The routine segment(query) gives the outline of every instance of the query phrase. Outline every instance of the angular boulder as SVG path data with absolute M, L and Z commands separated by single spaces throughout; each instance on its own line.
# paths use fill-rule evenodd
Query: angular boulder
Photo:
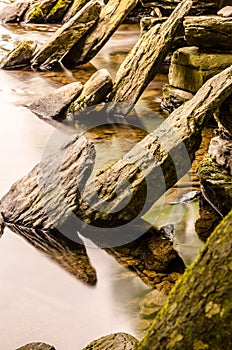
M 174 52 L 171 63 L 169 73 L 169 83 L 174 87 L 195 93 L 208 79 L 219 73 L 228 67 L 232 65 L 232 53 L 213 53 L 209 54 L 201 51 L 198 47 L 183 47 Z
M 46 18 L 46 22 L 49 23 L 57 23 L 61 21 L 69 8 L 72 4 L 73 0 L 58 0 L 55 4 L 51 9 L 49 13 Z
M 55 350 L 54 346 L 44 343 L 40 342 L 36 342 L 28 344 L 16 349 L 17 350 Z
M 15 23 L 20 22 L 23 18 L 23 17 L 30 5 L 31 1 L 17 1 L 7 6 L 0 11 L 0 21 L 3 23 Z
M 4 57 L 0 64 L 0 68 L 5 69 L 13 69 L 18 68 L 24 66 L 28 66 L 30 65 L 30 61 L 37 46 L 37 42 L 30 40 L 19 43 L 10 53 L 9 53 Z
M 31 4 L 24 17 L 24 21 L 27 23 L 44 23 L 46 18 L 46 17 L 53 6 L 54 5 L 56 4 L 57 0 L 42 0 L 44 1 L 40 1 L 34 2 Z
M 43 69 L 49 69 L 50 64 L 58 61 L 69 52 L 69 51 L 81 38 L 91 27 L 95 24 L 99 17 L 101 9 L 101 5 L 97 2 L 91 3 L 84 6 L 81 11 L 80 11 L 66 23 L 54 33 L 50 39 L 43 45 L 34 57 L 31 62 L 32 68 L 39 68 L 43 63 Z
M 70 84 L 69 84 L 62 87 L 53 91 L 47 95 L 38 99 L 30 104 L 28 107 L 32 112 L 41 118 L 47 120 L 51 120 L 51 119 L 60 121 L 64 118 L 65 112 L 68 107 L 76 97 L 80 94 L 83 87 L 80 82 L 75 82 Z
M 86 5 L 90 0 L 74 0 L 71 6 L 68 10 L 63 19 L 63 23 L 67 22 L 72 17 Z

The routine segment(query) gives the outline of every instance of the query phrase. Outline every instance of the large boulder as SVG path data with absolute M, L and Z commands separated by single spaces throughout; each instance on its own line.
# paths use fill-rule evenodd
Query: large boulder
M 43 1 L 32 2 L 26 13 L 24 17 L 24 21 L 28 23 L 44 23 L 47 15 L 48 15 L 52 7 L 56 4 L 57 0 L 41 0 Z
M 184 47 L 177 50 L 173 55 L 170 67 L 169 74 L 169 84 L 177 88 L 189 91 L 194 93 L 210 78 L 222 71 L 226 68 L 232 65 L 232 53 L 213 53 L 209 54 L 201 51 L 198 47 Z
M 56 23 L 61 21 L 71 5 L 73 1 L 71 0 L 58 0 L 55 4 L 51 9 L 49 13 L 46 18 L 46 22 L 51 23 Z
M 86 5 L 90 0 L 74 0 L 71 6 L 68 10 L 63 19 L 63 23 L 67 22 L 71 17 L 72 17 Z

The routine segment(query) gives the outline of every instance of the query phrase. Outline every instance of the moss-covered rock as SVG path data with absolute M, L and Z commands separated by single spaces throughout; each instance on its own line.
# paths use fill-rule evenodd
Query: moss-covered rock
M 37 44 L 35 41 L 30 40 L 19 43 L 10 53 L 8 53 L 3 59 L 0 64 L 0 68 L 7 69 L 14 69 L 19 67 L 26 66 L 30 65 L 30 61 L 36 48 Z
M 72 4 L 72 0 L 58 0 L 54 6 L 51 9 L 46 17 L 46 22 L 49 23 L 56 23 L 62 21 L 63 18 L 67 11 L 71 5 Z
M 73 3 L 67 12 L 63 19 L 63 23 L 67 22 L 71 17 L 72 17 L 86 5 L 90 0 L 74 0 Z
M 46 17 L 54 4 L 58 1 L 56 0 L 42 0 L 44 1 L 39 1 L 31 4 L 24 17 L 24 21 L 28 23 L 44 23 L 46 18 Z
M 163 89 L 163 96 L 162 105 L 163 109 L 169 113 L 173 112 L 173 111 L 181 105 L 189 100 L 193 97 L 193 94 L 190 92 L 185 91 L 174 87 L 170 85 L 166 84 Z

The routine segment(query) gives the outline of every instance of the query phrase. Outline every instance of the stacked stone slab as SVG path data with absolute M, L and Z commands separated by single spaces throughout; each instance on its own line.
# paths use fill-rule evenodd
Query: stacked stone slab
M 188 17 L 185 18 L 184 23 L 185 39 L 189 46 L 181 48 L 174 52 L 171 63 L 169 73 L 169 85 L 164 87 L 164 98 L 163 105 L 169 112 L 190 98 L 195 94 L 198 90 L 208 79 L 217 74 L 232 64 L 232 17 L 223 17 L 224 14 L 230 14 L 230 12 L 221 10 L 218 13 L 223 15 Z
M 195 94 L 206 81 L 223 70 L 232 65 L 232 6 L 227 6 L 219 11 L 218 15 L 208 16 L 186 17 L 183 24 L 184 28 L 186 41 L 189 46 L 178 49 L 173 55 L 169 72 L 169 85 L 165 86 L 163 104 L 164 108 L 170 111 L 178 107 Z M 218 124 L 218 135 L 211 140 L 208 152 L 208 156 L 202 161 L 198 168 L 198 173 L 204 196 L 217 215 L 211 231 L 206 234 L 211 233 L 219 218 L 224 216 L 230 211 L 232 204 L 232 95 L 230 95 L 222 104 L 214 116 Z M 199 234 L 201 234 L 201 218 L 197 223 L 196 227 Z M 201 213 L 206 211 L 205 206 L 201 206 Z

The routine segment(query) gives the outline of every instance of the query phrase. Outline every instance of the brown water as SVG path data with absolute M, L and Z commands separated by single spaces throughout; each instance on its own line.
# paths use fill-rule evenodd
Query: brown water
M 32 341 L 43 341 L 55 345 L 57 349 L 73 350 L 80 349 L 93 339 L 117 331 L 122 331 L 137 335 L 139 330 L 133 321 L 134 314 L 124 306 L 132 299 L 139 297 L 148 289 L 138 278 L 129 274 L 111 257 L 98 248 L 87 248 L 90 259 L 97 272 L 98 281 L 96 287 L 89 287 L 74 278 L 18 236 L 6 229 L 0 243 L 0 308 L 1 312 L 0 335 L 1 349 L 10 350 Z M 139 26 L 122 26 L 93 61 L 79 72 L 64 71 L 63 73 L 40 73 L 24 71 L 0 71 L 0 90 L 1 126 L 0 130 L 1 156 L 0 196 L 4 195 L 15 181 L 25 174 L 40 160 L 47 143 L 54 131 L 53 127 L 33 115 L 25 106 L 34 99 L 64 84 L 77 80 L 86 81 L 96 68 L 107 68 L 113 76 L 129 49 L 139 37 Z M 169 223 L 178 223 L 177 227 L 176 246 L 187 263 L 191 262 L 196 255 L 201 244 L 194 232 L 194 222 L 197 216 L 198 206 L 196 202 L 188 206 L 181 204 L 172 206 L 167 203 L 174 197 L 178 197 L 190 190 L 192 185 L 198 189 L 198 184 L 187 177 L 152 208 L 144 219 L 153 222 L 153 216 L 157 216 L 157 226 Z M 143 136 L 143 131 L 122 126 L 116 133 L 110 126 L 92 129 L 88 134 L 95 142 L 97 153 L 97 166 L 101 167 L 111 159 L 119 158 Z M 37 40 L 43 43 L 56 27 L 39 26 L 20 27 L 13 25 L 0 27 L 0 57 L 23 37 Z M 159 101 L 163 84 L 167 81 L 167 76 L 159 74 L 140 100 L 141 105 L 152 109 L 160 113 Z M 143 118 L 143 128 L 149 131 L 156 127 L 161 121 L 155 113 L 153 119 L 149 116 Z

